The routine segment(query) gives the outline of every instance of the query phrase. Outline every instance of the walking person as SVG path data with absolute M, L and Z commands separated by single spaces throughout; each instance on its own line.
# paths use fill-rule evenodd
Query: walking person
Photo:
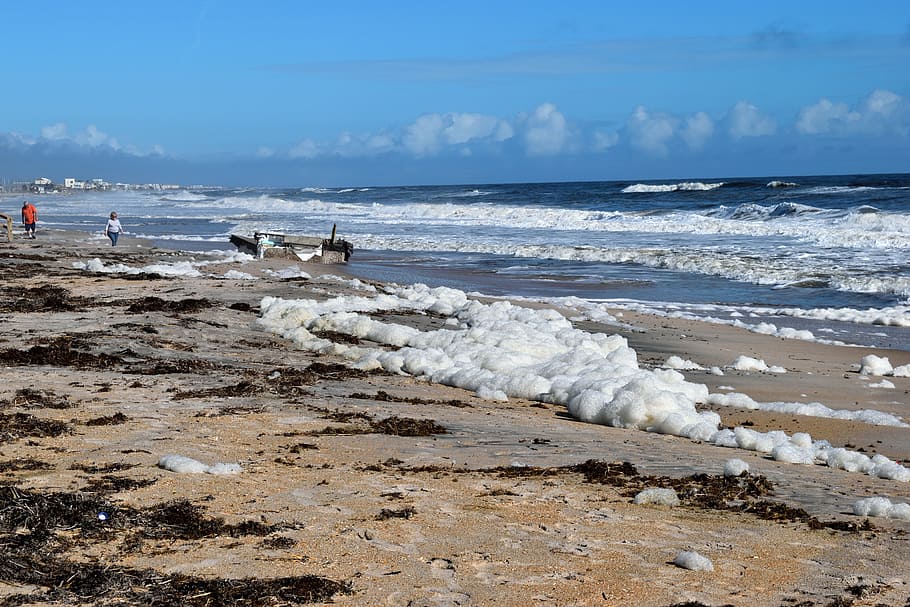
M 21 212 L 23 225 L 24 225 L 26 237 L 33 239 L 36 238 L 35 233 L 38 214 L 35 206 L 31 203 L 25 200 Z
M 116 212 L 112 212 L 104 230 L 104 234 L 109 237 L 113 246 L 117 246 L 118 237 L 124 231 L 119 220 Z

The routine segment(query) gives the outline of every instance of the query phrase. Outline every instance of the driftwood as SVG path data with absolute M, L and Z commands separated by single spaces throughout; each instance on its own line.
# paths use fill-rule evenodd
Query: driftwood
M 5 222 L 7 241 L 12 243 L 12 233 L 13 219 L 10 215 L 0 214 L 0 222 Z

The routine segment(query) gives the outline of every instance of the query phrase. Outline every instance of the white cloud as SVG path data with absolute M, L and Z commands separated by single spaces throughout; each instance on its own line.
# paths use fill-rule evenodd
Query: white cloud
M 41 137 L 48 140 L 61 140 L 67 138 L 67 127 L 65 123 L 60 122 L 52 125 L 41 128 Z
M 619 135 L 614 132 L 608 132 L 596 131 L 594 134 L 593 150 L 598 151 L 604 151 L 616 145 L 619 141 Z
M 118 141 L 114 138 L 101 131 L 94 125 L 89 125 L 83 133 L 77 134 L 74 140 L 78 143 L 92 147 L 98 147 L 104 145 L 112 148 L 116 150 L 120 148 Z
M 671 116 L 661 113 L 649 113 L 644 106 L 638 106 L 628 120 L 626 126 L 630 141 L 633 146 L 648 153 L 660 156 L 666 155 L 668 151 L 667 143 L 674 137 L 677 120 Z
M 823 98 L 818 103 L 803 108 L 800 112 L 796 125 L 796 131 L 805 134 L 818 134 L 830 132 L 840 124 L 845 124 L 858 121 L 860 117 L 858 113 L 850 111 L 847 105 L 843 103 L 835 103 Z
M 274 156 L 275 152 L 273 148 L 266 146 L 260 146 L 256 152 L 256 156 L 260 158 L 270 158 Z
M 320 148 L 318 144 L 311 139 L 304 139 L 289 151 L 289 156 L 292 158 L 299 158 L 312 159 L 316 157 L 320 154 Z
M 555 155 L 567 149 L 570 144 L 571 134 L 570 128 L 563 114 L 551 103 L 545 103 L 537 107 L 532 115 L 527 118 L 527 128 L 524 135 L 527 154 L 534 156 Z
M 902 97 L 890 91 L 878 89 L 874 91 L 853 108 L 844 103 L 834 103 L 824 98 L 812 105 L 801 108 L 796 125 L 797 131 L 803 134 L 810 135 L 828 134 L 849 135 L 893 133 L 906 134 L 910 129 L 910 107 Z
M 714 123 L 710 117 L 704 112 L 698 112 L 686 120 L 686 124 L 681 133 L 681 136 L 691 150 L 696 150 L 701 149 L 709 138 L 713 137 L 714 130 Z
M 448 113 L 444 114 L 432 113 L 418 117 L 416 121 L 407 127 L 402 138 L 402 145 L 417 156 L 425 156 L 438 153 L 444 146 L 456 146 L 485 140 L 504 141 L 514 136 L 514 129 L 508 123 L 493 116 L 475 113 Z
M 730 111 L 728 115 L 729 127 L 729 134 L 736 139 L 747 137 L 755 137 L 771 135 L 776 132 L 776 123 L 772 118 L 760 112 L 756 106 L 744 101 L 739 101 Z
M 444 133 L 447 143 L 454 144 L 461 144 L 470 142 L 471 140 L 489 137 L 495 132 L 500 121 L 496 117 L 473 113 L 461 113 L 459 114 L 449 114 L 450 122 L 446 127 Z
M 428 114 L 418 117 L 415 122 L 406 128 L 403 138 L 403 146 L 417 156 L 424 156 L 434 154 L 438 151 L 441 145 L 441 134 L 446 125 L 441 114 Z
M 355 135 L 345 131 L 335 142 L 330 151 L 340 156 L 349 158 L 354 157 L 371 156 L 395 150 L 397 148 L 397 144 L 394 138 L 386 133 L 382 133 L 362 135 Z
M 890 91 L 878 89 L 872 92 L 869 96 L 862 104 L 868 112 L 888 117 L 894 114 L 899 108 L 902 102 L 902 98 L 898 95 Z

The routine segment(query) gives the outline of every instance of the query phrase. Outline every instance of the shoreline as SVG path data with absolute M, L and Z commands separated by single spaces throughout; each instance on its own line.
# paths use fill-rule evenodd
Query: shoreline
M 858 584 L 873 589 L 878 604 L 905 605 L 910 587 L 901 576 L 910 521 L 872 516 L 873 531 L 858 529 L 866 519 L 849 512 L 854 500 L 875 495 L 910 504 L 910 484 L 819 466 L 784 464 L 763 455 L 669 436 L 577 422 L 560 406 L 512 398 L 505 402 L 483 400 L 470 392 L 405 376 L 351 369 L 339 358 L 296 350 L 288 340 L 262 330 L 255 322 L 263 296 L 325 299 L 367 293 L 350 282 L 344 268 L 281 260 L 212 264 L 195 278 L 90 273 L 72 268 L 73 261 L 101 260 L 137 268 L 207 257 L 154 248 L 128 237 L 115 247 L 79 234 L 48 232 L 46 238 L 0 243 L 0 262 L 7 277 L 0 348 L 5 358 L 0 411 L 43 421 L 64 424 L 67 430 L 55 435 L 19 428 L 0 444 L 3 481 L 28 491 L 95 495 L 124 512 L 180 499 L 230 524 L 256 521 L 273 529 L 264 535 L 222 533 L 194 539 L 165 537 L 149 522 L 132 529 L 146 539 L 130 543 L 116 516 L 102 529 L 106 543 L 90 542 L 87 523 L 77 521 L 68 554 L 75 560 L 219 579 L 315 575 L 349 583 L 352 594 L 337 593 L 332 601 L 345 605 L 408 604 L 584 604 L 669 606 L 682 600 L 773 606 L 793 599 L 824 606 Z M 626 312 L 618 319 L 635 329 L 578 320 L 578 329 L 621 334 L 635 350 L 641 368 L 658 367 L 672 354 L 708 366 L 727 367 L 741 354 L 785 367 L 788 373 L 682 371 L 715 393 L 727 384 L 761 402 L 819 401 L 834 409 L 876 409 L 910 419 L 910 378 L 887 378 L 895 388 L 870 388 L 854 368 L 865 353 L 889 356 L 894 366 L 910 363 L 910 353 L 826 345 L 759 335 L 742 329 Z M 699 474 L 719 475 L 730 458 L 739 458 L 774 485 L 769 499 L 836 526 L 816 529 L 803 518 L 761 518 L 750 510 L 706 506 L 695 497 L 709 489 L 692 484 L 679 507 L 632 504 L 637 489 Z M 910 429 L 723 407 L 723 424 L 800 433 L 910 461 Z M 177 454 L 204 464 L 239 464 L 240 474 L 192 474 L 158 467 L 162 457 Z M 637 470 L 590 481 L 576 467 L 589 460 L 630 463 Z M 712 560 L 715 571 L 691 571 L 671 564 L 683 550 L 694 550 Z M 45 590 L 42 584 L 0 578 L 0 597 Z M 419 327 L 440 321 L 420 315 L 396 315 L 394 321 Z M 283 279 L 267 273 L 296 265 L 310 276 Z M 46 356 L 22 364 L 13 351 Z M 258 276 L 258 280 L 223 277 L 229 270 Z M 411 419 L 393 431 L 377 422 Z M 66 298 L 54 301 L 50 287 L 66 289 Z M 72 356 L 53 358 L 49 344 Z M 48 466 L 26 468 L 29 460 Z

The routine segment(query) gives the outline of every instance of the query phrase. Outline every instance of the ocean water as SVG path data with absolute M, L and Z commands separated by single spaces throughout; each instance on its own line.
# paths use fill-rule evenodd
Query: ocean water
M 114 192 L 35 196 L 42 227 L 85 230 L 99 237 L 109 211 L 117 210 L 128 235 L 153 239 L 159 245 L 189 250 L 230 249 L 229 234 L 271 231 L 327 236 L 337 224 L 338 236 L 354 243 L 355 252 L 346 270 L 358 276 L 402 283 L 420 282 L 491 294 L 545 298 L 578 297 L 591 302 L 738 324 L 766 333 L 910 350 L 910 174 L 564 183 L 293 189 L 198 187 L 166 192 Z

